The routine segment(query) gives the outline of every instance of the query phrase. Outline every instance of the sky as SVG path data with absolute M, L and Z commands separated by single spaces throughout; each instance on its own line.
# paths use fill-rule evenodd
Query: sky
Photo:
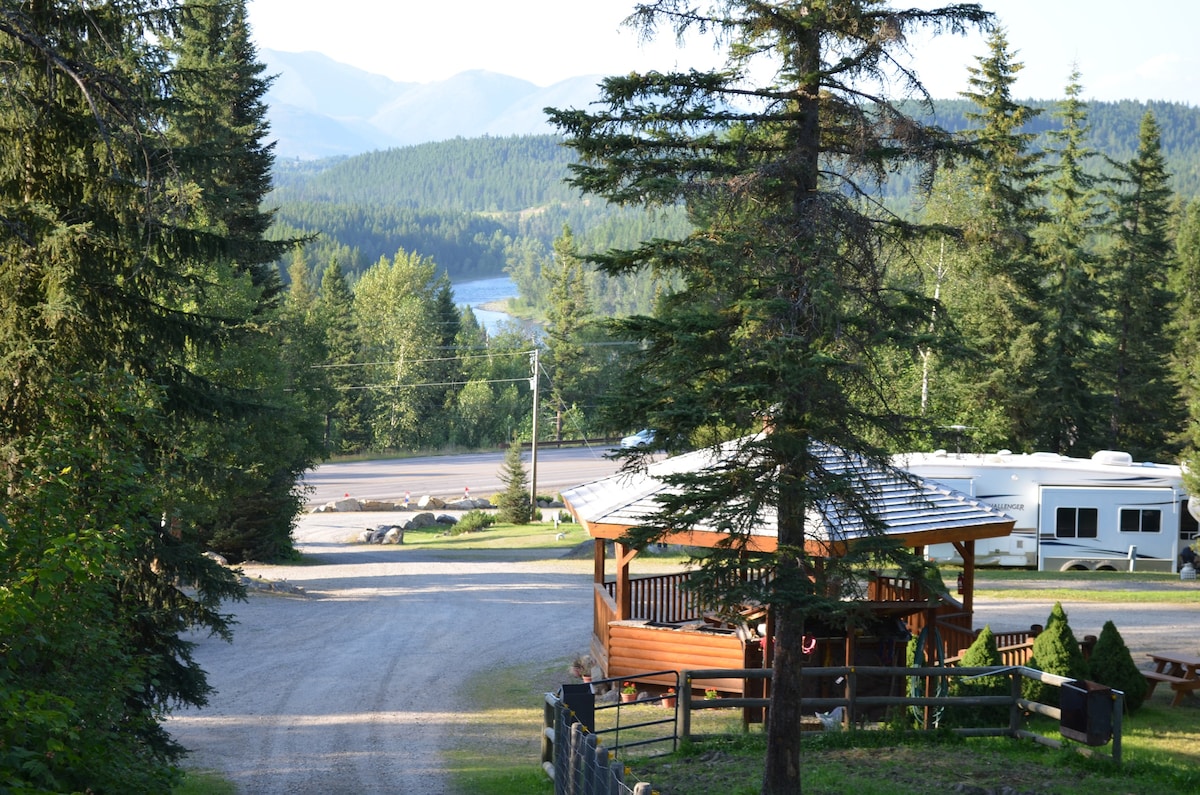
M 335 60 L 401 82 L 430 83 L 476 68 L 520 78 L 544 87 L 570 77 L 718 65 L 720 58 L 707 41 L 693 42 L 681 50 L 668 30 L 646 45 L 633 30 L 621 27 L 635 0 L 336 0 L 248 0 L 249 19 L 257 47 L 292 52 L 317 51 Z M 1200 49 L 1195 42 L 1200 26 L 1200 2 L 1185 0 L 992 0 L 981 5 L 996 13 L 1022 68 L 1012 93 L 1019 99 L 1060 99 L 1074 63 L 1080 71 L 1084 100 L 1170 100 L 1200 106 Z M 932 42 L 912 41 L 913 65 L 934 98 L 953 98 L 966 87 L 966 68 L 986 52 L 985 36 L 976 33 L 966 37 L 940 37 Z M 949 3 L 895 0 L 893 7 L 932 7 Z

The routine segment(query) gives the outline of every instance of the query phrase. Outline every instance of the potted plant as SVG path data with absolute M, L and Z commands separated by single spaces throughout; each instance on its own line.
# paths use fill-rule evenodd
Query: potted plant
M 705 700 L 715 700 L 719 698 L 719 692 L 714 688 L 707 688 L 705 691 Z
M 672 709 L 676 707 L 676 693 L 675 688 L 669 687 L 666 692 L 661 701 L 661 703 L 664 707 Z
M 622 683 L 621 692 L 621 701 L 626 703 L 637 701 L 637 686 L 632 682 L 626 681 Z
M 573 676 L 580 679 L 586 683 L 592 681 L 592 670 L 594 663 L 590 655 L 581 653 L 575 656 L 568 667 L 568 672 Z

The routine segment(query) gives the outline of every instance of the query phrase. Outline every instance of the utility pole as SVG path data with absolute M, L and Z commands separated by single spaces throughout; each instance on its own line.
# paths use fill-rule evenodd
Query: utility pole
M 531 386 L 533 398 L 531 457 L 530 502 L 531 512 L 536 511 L 537 501 L 537 453 L 539 397 L 539 350 L 535 348 L 531 353 L 531 363 L 532 369 Z

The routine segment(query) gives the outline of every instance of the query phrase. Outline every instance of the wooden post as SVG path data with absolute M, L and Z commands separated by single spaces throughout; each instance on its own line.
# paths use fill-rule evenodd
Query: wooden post
M 1012 698 L 1012 704 L 1010 708 L 1009 731 L 1010 736 L 1014 738 L 1018 737 L 1021 730 L 1022 718 L 1022 714 L 1018 704 L 1022 694 L 1022 684 L 1023 676 L 1017 668 L 1013 668 L 1008 671 L 1011 678 L 1010 691 Z
M 590 795 L 596 792 L 602 773 L 607 775 L 608 769 L 606 751 L 598 745 L 595 735 L 590 733 L 584 736 L 584 743 L 581 751 L 584 769 L 584 777 L 581 783 L 580 795 Z M 598 756 L 604 754 L 606 762 L 601 766 L 597 766 Z
M 556 710 L 553 701 L 557 700 L 550 694 L 546 694 L 544 699 L 542 740 L 541 745 L 541 761 L 543 765 L 553 762 L 553 733 L 557 722 L 555 714 Z
M 677 697 L 677 704 L 680 710 L 680 732 L 682 740 L 689 740 L 691 729 L 691 714 L 692 682 L 690 673 L 683 670 L 680 674 L 680 685 Z
M 594 560 L 594 582 L 598 585 L 603 585 L 605 580 L 605 557 L 606 541 L 602 538 L 597 538 L 594 542 L 594 550 L 593 554 Z
M 601 745 L 597 745 L 593 750 L 593 779 L 589 792 L 607 795 L 613 790 L 612 768 L 609 763 L 608 750 Z
M 630 563 L 637 555 L 637 550 L 626 546 L 618 542 L 614 542 L 615 555 L 617 564 L 615 601 L 617 610 L 616 620 L 628 620 L 632 618 L 632 598 L 630 578 Z
M 568 795 L 582 795 L 586 774 L 584 756 L 585 746 L 585 737 L 580 723 L 576 722 L 571 725 L 570 740 L 570 756 L 568 764 L 568 775 L 564 792 Z
M 1120 766 L 1122 754 L 1122 726 L 1124 706 L 1124 694 L 1119 691 L 1114 691 L 1113 698 L 1111 725 L 1112 731 L 1112 757 L 1115 764 Z

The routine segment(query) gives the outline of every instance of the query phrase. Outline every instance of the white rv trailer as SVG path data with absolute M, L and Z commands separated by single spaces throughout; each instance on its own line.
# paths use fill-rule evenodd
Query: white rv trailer
M 979 541 L 976 550 L 976 565 L 1034 567 L 1040 570 L 1140 570 L 1177 571 L 1178 552 L 1198 534 L 1197 519 L 1190 513 L 1180 466 L 1133 462 L 1128 452 L 1100 450 L 1089 459 L 1067 457 L 1053 453 L 1014 454 L 1006 450 L 991 454 L 956 454 L 940 450 L 933 453 L 913 453 L 897 455 L 893 463 L 915 475 L 941 483 L 987 503 L 1017 520 L 1010 536 Z M 938 562 L 962 562 L 952 545 L 942 544 L 927 548 L 928 559 Z

